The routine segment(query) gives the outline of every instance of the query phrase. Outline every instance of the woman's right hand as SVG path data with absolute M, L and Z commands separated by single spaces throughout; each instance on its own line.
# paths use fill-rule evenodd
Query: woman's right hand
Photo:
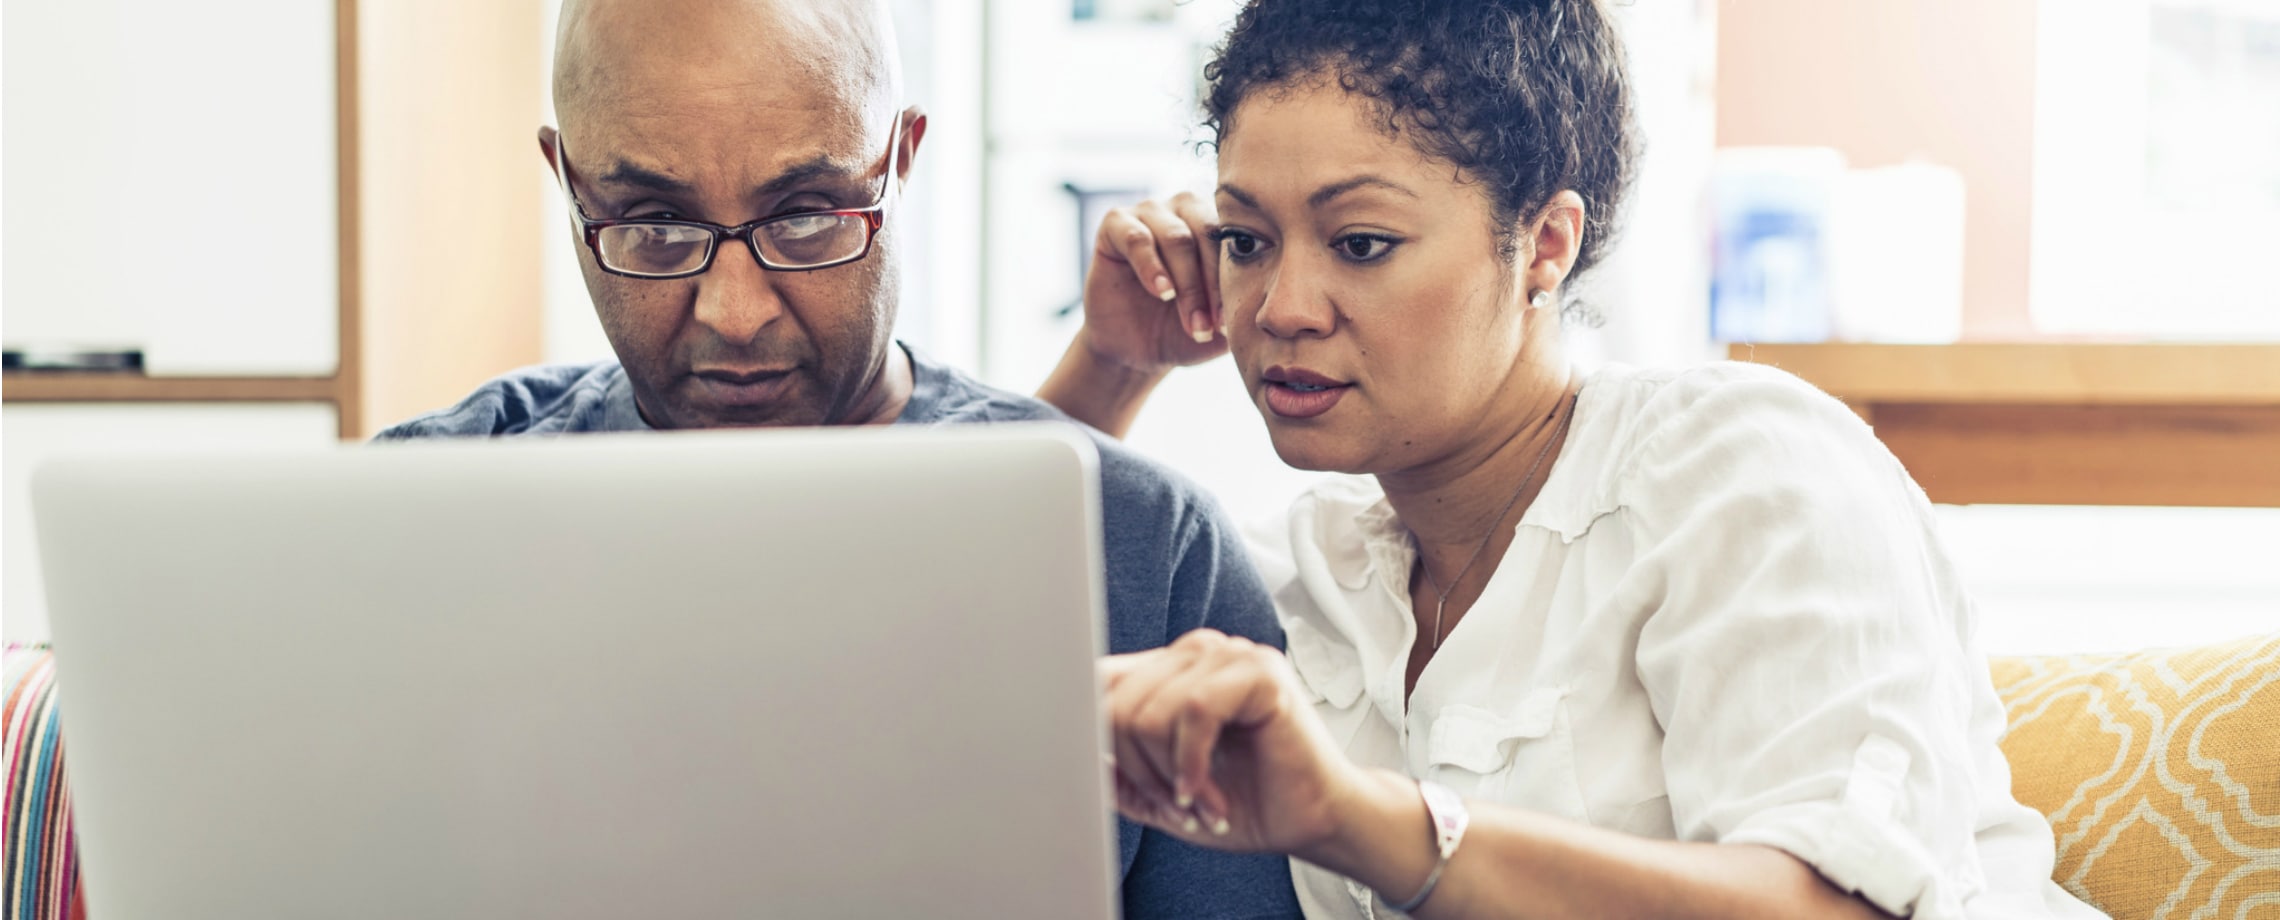
M 1102 220 L 1084 290 L 1085 327 L 1079 341 L 1102 361 L 1137 373 L 1160 374 L 1176 367 L 1202 363 L 1227 352 L 1227 341 L 1219 332 L 1223 319 L 1218 293 L 1219 245 L 1213 236 L 1217 217 L 1209 202 L 1185 191 L 1166 201 L 1149 200 L 1132 207 L 1112 209 Z
M 1308 694 L 1280 651 L 1203 627 L 1189 632 L 1165 647 L 1105 658 L 1097 664 L 1113 750 L 1110 760 L 1120 814 L 1193 844 L 1238 852 L 1275 852 L 1303 856 L 1339 842 L 1353 804 L 1374 786 L 1372 776 L 1346 759 L 1308 701 Z M 1406 783 L 1398 798 L 1414 799 L 1414 783 Z

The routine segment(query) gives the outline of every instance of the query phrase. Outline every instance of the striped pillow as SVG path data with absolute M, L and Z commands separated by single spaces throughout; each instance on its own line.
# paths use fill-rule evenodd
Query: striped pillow
M 2017 800 L 2046 813 L 2057 837 L 2056 879 L 2064 888 L 2117 918 L 2223 918 L 2227 920 L 2280 920 L 2280 633 L 2204 647 L 2114 655 L 1992 659 L 1992 677 L 2009 714 L 2009 729 L 2001 745 L 2012 767 Z
M 5 709 L 0 731 L 4 731 L 6 849 L 3 887 L 7 917 L 25 920 L 63 920 L 77 916 L 78 870 L 70 810 L 70 788 L 63 771 L 63 755 L 57 729 L 53 654 L 45 645 L 24 646 L 11 643 L 4 648 Z

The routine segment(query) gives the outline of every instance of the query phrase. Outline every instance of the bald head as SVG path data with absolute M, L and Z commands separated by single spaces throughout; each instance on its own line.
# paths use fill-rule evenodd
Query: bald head
M 636 113 L 661 102 L 813 109 L 840 107 L 873 114 L 888 110 L 901 100 L 899 60 L 891 18 L 882 0 L 564 0 L 559 21 L 553 79 L 554 106 L 566 130 L 589 114 L 625 108 Z

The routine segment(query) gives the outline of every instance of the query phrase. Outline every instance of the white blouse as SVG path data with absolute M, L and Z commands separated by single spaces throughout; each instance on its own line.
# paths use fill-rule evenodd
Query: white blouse
M 2043 816 L 2013 800 L 2007 764 L 1996 743 L 2007 722 L 1975 638 L 1974 611 L 1939 543 L 1928 500 L 1867 427 L 1840 403 L 1779 370 L 1727 363 L 1673 371 L 1602 370 L 1583 385 L 1566 444 L 1481 597 L 1455 626 L 1404 701 L 1407 652 L 1417 637 L 1408 590 L 1415 546 L 1372 478 L 1336 477 L 1295 500 L 1287 517 L 1252 535 L 1251 546 L 1287 630 L 1288 654 L 1334 738 L 1354 762 L 1437 780 L 1470 799 L 1516 806 L 1650 838 L 1772 845 L 1812 865 L 1828 880 L 1903 918 L 2100 917 L 2053 883 L 2054 838 Z M 1312 919 L 1400 916 L 1360 884 L 1294 859 L 1298 898 Z

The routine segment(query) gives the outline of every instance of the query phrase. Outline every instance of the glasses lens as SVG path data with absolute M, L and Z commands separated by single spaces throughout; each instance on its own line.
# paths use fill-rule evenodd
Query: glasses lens
M 601 230 L 597 243 L 600 258 L 604 266 L 616 271 L 642 275 L 667 275 L 693 271 L 702 265 L 712 238 L 711 233 L 701 228 L 669 224 L 643 224 L 618 224 Z
M 819 266 L 850 260 L 862 254 L 868 242 L 868 223 L 860 216 L 848 214 L 799 214 L 771 221 L 755 229 L 753 239 L 768 262 L 791 268 Z

